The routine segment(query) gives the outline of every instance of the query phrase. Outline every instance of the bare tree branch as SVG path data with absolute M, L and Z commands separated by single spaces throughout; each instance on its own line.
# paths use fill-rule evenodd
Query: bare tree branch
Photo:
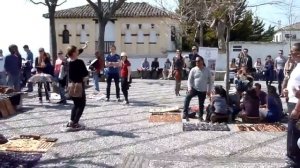
M 100 16 L 100 12 L 97 5 L 93 2 L 91 0 L 87 0 L 88 3 L 89 3 L 89 4 L 94 10 L 97 13 L 98 16 Z M 99 1 L 100 1 L 100 4 L 101 4 L 101 0 L 98 0 L 98 5 L 99 5 Z M 103 6 L 101 5 L 101 6 Z M 100 6 L 99 7 L 100 7 Z
M 29 1 L 36 5 L 42 4 L 43 5 L 47 6 L 47 4 L 43 2 L 39 1 L 41 2 L 36 2 L 32 0 Z
M 65 0 L 61 3 L 56 5 L 56 6 L 60 6 L 68 1 L 66 0 Z
M 247 5 L 248 8 L 252 8 L 257 7 L 269 5 L 289 5 L 287 3 L 280 1 L 273 1 L 269 2 L 265 2 L 257 4 L 251 5 Z

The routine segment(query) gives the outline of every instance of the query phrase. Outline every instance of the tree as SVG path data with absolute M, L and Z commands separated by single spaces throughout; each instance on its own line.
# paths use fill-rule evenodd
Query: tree
M 60 3 L 58 2 L 61 0 L 47 0 L 36 2 L 33 0 L 29 0 L 34 4 L 38 5 L 40 4 L 46 6 L 47 6 L 49 14 L 49 18 L 50 34 L 50 52 L 52 56 L 52 58 L 53 64 L 54 64 L 57 58 L 57 44 L 56 37 L 55 20 L 55 15 L 56 7 L 60 6 L 66 2 L 68 0 L 65 0 Z
M 104 56 L 104 41 L 105 29 L 107 22 L 113 18 L 117 10 L 124 4 L 125 0 L 115 0 L 112 2 L 109 0 L 107 1 L 109 2 L 102 2 L 102 0 L 97 0 L 97 2 L 95 3 L 90 0 L 87 0 L 87 1 L 94 10 L 96 14 L 98 21 L 98 26 L 99 32 L 97 49 L 103 58 Z

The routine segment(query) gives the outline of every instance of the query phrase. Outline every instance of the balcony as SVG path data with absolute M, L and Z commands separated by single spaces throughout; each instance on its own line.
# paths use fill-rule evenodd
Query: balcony
M 110 52 L 110 47 L 115 44 L 115 41 L 105 41 L 104 44 L 104 54 L 109 54 Z M 97 49 L 98 43 L 98 41 L 95 41 L 95 46 Z

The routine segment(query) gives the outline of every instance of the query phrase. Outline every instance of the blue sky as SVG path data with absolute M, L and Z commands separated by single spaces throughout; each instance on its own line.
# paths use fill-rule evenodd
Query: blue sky
M 7 49 L 9 45 L 13 43 L 18 45 L 22 54 L 24 55 L 22 48 L 23 44 L 28 44 L 34 53 L 37 54 L 38 47 L 44 47 L 49 52 L 49 33 L 48 20 L 42 17 L 42 13 L 47 13 L 47 7 L 40 5 L 34 5 L 27 0 L 1 0 L 0 5 L 0 19 L 1 23 L 0 34 L 0 49 L 4 49 L 3 50 L 6 55 L 8 51 Z M 256 8 L 252 8 L 255 15 L 264 20 L 267 25 L 271 24 L 276 25 L 280 19 L 283 27 L 288 24 L 288 18 L 287 14 L 289 10 L 287 6 L 281 7 L 275 5 L 269 6 L 261 6 Z M 82 5 L 87 4 L 86 0 L 67 0 L 69 1 L 57 9 L 61 9 L 73 7 Z M 294 6 L 293 10 L 294 16 L 294 22 L 300 21 L 300 0 L 294 0 Z M 255 4 L 260 4 L 263 0 L 249 0 L 249 5 Z M 155 4 L 155 0 L 143 0 L 152 4 Z M 127 2 L 141 2 L 138 0 L 127 0 Z M 174 0 L 168 0 L 169 5 L 177 6 L 170 2 Z M 288 3 L 291 0 L 281 0 Z M 265 0 L 264 1 L 272 1 L 270 0 Z

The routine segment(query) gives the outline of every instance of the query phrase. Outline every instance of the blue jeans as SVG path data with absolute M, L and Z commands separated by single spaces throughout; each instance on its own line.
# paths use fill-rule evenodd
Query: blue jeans
M 19 91 L 20 91 L 20 86 L 21 88 L 20 84 L 21 80 L 20 82 L 20 74 L 15 75 L 9 74 L 8 73 L 7 80 L 7 84 L 8 86 L 13 88 L 14 90 Z
M 298 167 L 300 164 L 300 150 L 298 146 L 297 147 L 297 142 L 300 137 L 300 131 L 296 126 L 296 124 L 298 120 L 293 119 L 289 119 L 288 124 L 287 141 L 287 155 L 289 159 L 291 159 Z M 294 103 L 288 103 L 288 112 L 291 113 L 291 112 L 295 107 L 296 104 Z
M 282 69 L 278 70 L 277 69 L 277 73 L 278 87 L 278 91 L 280 95 L 282 92 L 282 83 L 284 79 L 284 70 Z
M 6 85 L 7 84 L 6 79 L 6 72 L 0 72 L 0 85 Z
M 93 77 L 95 88 L 96 91 L 100 91 L 99 84 L 99 74 L 95 72 L 93 72 Z

